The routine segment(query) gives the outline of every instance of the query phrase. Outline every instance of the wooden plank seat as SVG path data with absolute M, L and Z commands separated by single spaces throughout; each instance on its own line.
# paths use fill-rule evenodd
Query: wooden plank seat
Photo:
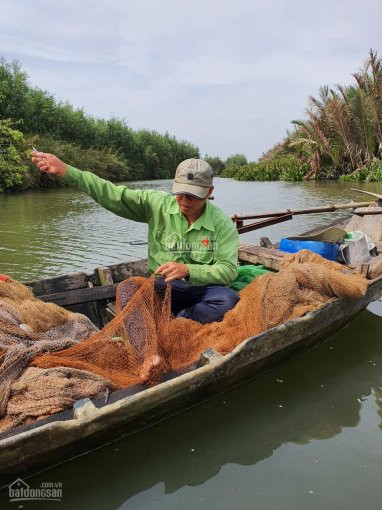
M 127 262 L 98 268 L 90 274 L 81 272 L 35 281 L 25 282 L 32 290 L 35 296 L 46 302 L 51 302 L 65 307 L 74 312 L 85 314 L 96 324 L 101 328 L 112 316 L 106 310 L 107 300 L 115 300 L 116 290 L 118 283 L 132 276 L 149 276 L 146 259 L 137 261 Z
M 109 284 L 111 285 L 100 286 L 73 290 L 66 292 L 62 292 L 51 294 L 47 294 L 39 296 L 42 301 L 55 303 L 60 306 L 64 306 L 87 303 L 104 299 L 115 298 L 117 284 Z
M 31 281 L 26 283 L 32 290 L 35 296 L 38 297 L 49 294 L 53 294 L 86 288 L 88 287 L 88 275 L 83 272 L 78 272 L 73 274 Z
M 239 262 L 245 262 L 253 264 L 260 264 L 267 268 L 274 270 L 279 270 L 280 263 L 285 255 L 290 255 L 287 253 L 279 250 L 275 248 L 266 248 L 258 246 L 246 245 L 240 245 L 238 255 Z

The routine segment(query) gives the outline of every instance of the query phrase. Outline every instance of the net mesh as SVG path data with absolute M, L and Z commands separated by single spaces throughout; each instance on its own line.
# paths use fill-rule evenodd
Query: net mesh
M 76 399 L 97 394 L 108 389 L 124 388 L 138 383 L 157 384 L 168 371 L 185 370 L 196 362 L 205 349 L 212 348 L 224 356 L 243 340 L 284 322 L 316 309 L 336 296 L 346 299 L 358 299 L 366 293 L 367 281 L 360 275 L 308 251 L 304 250 L 296 254 L 285 257 L 279 272 L 267 274 L 257 278 L 239 293 L 241 299 L 234 308 L 226 313 L 222 321 L 208 324 L 201 324 L 188 319 L 171 317 L 171 286 L 166 287 L 160 295 L 154 288 L 154 278 L 133 277 L 118 285 L 116 300 L 116 317 L 99 332 L 86 317 L 37 300 L 26 287 L 17 282 L 0 282 L 0 419 L 0 431 L 72 406 Z M 49 380 L 49 393 L 43 391 Z

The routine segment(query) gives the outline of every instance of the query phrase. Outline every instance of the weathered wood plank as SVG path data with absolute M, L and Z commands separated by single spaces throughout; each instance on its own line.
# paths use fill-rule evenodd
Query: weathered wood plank
M 90 288 L 81 289 L 58 293 L 39 296 L 44 302 L 52 302 L 61 306 L 67 306 L 94 301 L 113 298 L 115 297 L 116 293 L 117 284 L 112 284 L 114 285 L 98 286 Z
M 367 277 L 368 279 L 372 279 L 376 278 L 382 274 L 382 254 L 375 256 L 369 263 L 368 266 Z
M 58 293 L 61 292 L 78 289 L 87 287 L 87 277 L 86 273 L 79 272 L 76 273 L 40 280 L 25 282 L 32 290 L 35 296 L 40 296 L 46 294 Z
M 199 360 L 197 364 L 197 368 L 204 366 L 208 364 L 221 362 L 223 358 L 223 355 L 219 353 L 212 348 L 208 348 L 202 352 L 200 356 Z
M 255 264 L 262 264 L 264 267 L 269 268 L 274 270 L 278 270 L 281 262 L 284 256 L 289 254 L 274 248 L 265 248 L 258 246 L 251 246 L 243 245 L 239 247 L 239 251 L 238 255 L 239 261 L 248 262 Z
M 112 301 L 108 302 L 106 307 L 105 312 L 106 317 L 108 320 L 112 320 L 116 315 L 116 303 L 115 301 Z
M 261 264 L 268 268 L 275 270 L 279 270 L 280 264 L 282 260 L 288 253 L 273 248 L 266 248 L 255 246 L 240 246 L 239 251 L 239 261 L 247 262 L 255 264 Z M 348 266 L 358 271 L 370 280 L 376 278 L 382 274 L 382 254 L 381 254 L 371 259 L 372 260 L 366 264 L 361 264 L 358 266 Z
M 103 267 L 101 267 L 97 268 L 98 275 L 102 286 L 106 285 L 110 285 L 114 283 L 113 281 L 111 269 L 107 266 Z
M 96 311 L 95 308 L 94 304 L 91 300 L 90 302 L 84 303 L 75 304 L 71 305 L 67 305 L 65 308 L 70 311 L 75 313 L 79 313 L 84 315 L 88 317 L 98 328 L 102 327 L 101 320 L 100 322 L 99 315 Z
M 382 207 L 359 207 L 353 211 L 355 215 L 356 214 L 361 215 L 382 214 Z
M 113 301 L 109 302 L 107 306 L 109 309 L 114 315 L 115 317 L 116 313 L 116 301 Z
M 149 272 L 147 266 L 147 260 L 142 260 L 140 261 L 134 261 L 126 263 L 112 265 L 108 266 L 111 272 L 111 276 L 114 282 L 119 282 L 124 280 L 133 276 L 149 276 Z
M 40 296 L 50 294 L 54 294 L 66 291 L 81 289 L 87 287 L 90 280 L 95 285 L 101 284 L 98 272 L 96 271 L 90 275 L 81 272 L 50 278 L 25 282 L 24 283 L 30 287 L 36 296 Z M 126 263 L 116 264 L 105 267 L 110 270 L 113 282 L 119 282 L 132 276 L 148 276 L 149 272 L 147 266 L 147 260 L 140 260 Z

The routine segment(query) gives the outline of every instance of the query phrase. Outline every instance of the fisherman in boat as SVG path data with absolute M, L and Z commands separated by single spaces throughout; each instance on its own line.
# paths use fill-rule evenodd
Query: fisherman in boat
M 135 190 L 123 185 L 116 185 L 89 172 L 81 171 L 65 163 L 52 154 L 32 151 L 32 161 L 41 171 L 62 177 L 65 183 L 86 193 L 103 207 L 120 216 L 135 221 L 147 223 L 149 227 L 148 240 L 148 269 L 157 276 L 156 288 L 159 293 L 167 283 L 172 285 L 171 299 L 172 312 L 177 317 L 187 318 L 203 323 L 208 323 L 221 320 L 226 312 L 234 307 L 239 299 L 237 294 L 227 286 L 234 281 L 237 275 L 238 235 L 235 225 L 228 216 L 208 200 L 213 190 L 213 172 L 211 166 L 202 159 L 192 158 L 181 162 L 177 168 L 172 187 L 172 194 L 151 190 Z

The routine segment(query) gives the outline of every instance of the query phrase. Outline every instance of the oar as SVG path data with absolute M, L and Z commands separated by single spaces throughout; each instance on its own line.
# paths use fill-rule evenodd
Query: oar
M 259 229 L 275 224 L 292 219 L 294 215 L 311 214 L 325 212 L 332 212 L 336 210 L 351 208 L 365 207 L 369 206 L 372 202 L 352 202 L 345 204 L 333 204 L 326 206 L 300 210 L 290 210 L 274 212 L 257 213 L 241 215 L 234 215 L 230 217 L 236 224 L 238 233 L 240 234 Z M 262 218 L 269 218 L 264 220 L 244 225 L 244 220 L 251 219 L 259 219 Z
M 356 192 L 367 194 L 371 196 L 376 197 L 380 202 L 382 199 L 382 195 L 372 192 L 364 190 L 362 190 L 351 188 L 354 191 L 358 191 Z

